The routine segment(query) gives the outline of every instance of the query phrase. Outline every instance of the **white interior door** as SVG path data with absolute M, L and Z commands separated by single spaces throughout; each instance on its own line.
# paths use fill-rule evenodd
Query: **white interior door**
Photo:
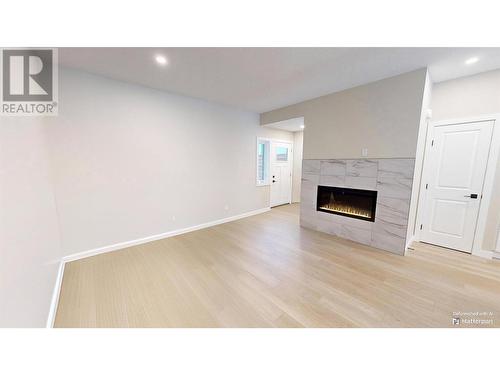
M 424 211 L 420 237 L 422 241 L 437 245 L 468 252 L 472 251 L 475 232 L 491 140 L 493 125 L 493 121 L 485 121 L 438 126 L 434 127 L 430 147 L 425 159 L 425 190 Z
M 271 207 L 291 203 L 291 198 L 292 188 L 291 184 L 292 162 L 293 159 L 291 154 L 292 150 L 292 145 L 288 143 L 278 142 L 273 141 L 271 144 L 270 162 L 271 180 L 271 192 L 270 203 Z

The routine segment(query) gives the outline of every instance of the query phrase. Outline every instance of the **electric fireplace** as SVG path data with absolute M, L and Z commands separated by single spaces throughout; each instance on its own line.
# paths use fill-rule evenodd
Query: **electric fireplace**
M 376 191 L 346 188 L 323 186 L 318 186 L 317 199 L 317 211 L 350 217 L 362 220 L 375 222 L 375 215 L 377 195 Z

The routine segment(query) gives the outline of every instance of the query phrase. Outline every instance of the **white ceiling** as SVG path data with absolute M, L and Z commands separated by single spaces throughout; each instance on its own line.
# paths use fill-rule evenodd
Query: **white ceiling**
M 294 118 L 281 121 L 272 123 L 266 124 L 263 126 L 292 132 L 302 131 L 305 124 L 304 123 L 304 117 L 296 117 L 298 118 Z
M 204 99 L 260 113 L 352 87 L 428 66 L 433 80 L 437 82 L 500 68 L 500 48 L 313 48 L 59 48 L 60 64 L 113 78 L 185 95 Z M 153 59 L 156 54 L 164 54 L 169 60 L 168 66 L 159 67 Z M 465 65 L 464 61 L 471 56 L 479 56 L 479 62 L 473 65 Z

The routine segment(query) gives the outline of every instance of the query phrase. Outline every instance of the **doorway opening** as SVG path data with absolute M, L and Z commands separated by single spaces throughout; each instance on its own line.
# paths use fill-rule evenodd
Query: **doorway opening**
M 286 132 L 288 139 L 271 139 L 260 139 L 261 158 L 261 164 L 258 160 L 258 169 L 262 178 L 257 185 L 270 185 L 269 194 L 270 207 L 274 207 L 287 204 L 300 202 L 301 179 L 302 173 L 302 161 L 303 135 L 305 126 L 303 117 L 300 117 L 263 125 L 267 128 L 271 128 Z M 266 177 L 266 159 L 268 164 L 268 174 Z M 259 159 L 259 147 L 258 149 L 258 157 Z M 265 156 L 267 150 L 267 156 Z
M 293 144 L 288 142 L 275 141 L 271 141 L 270 164 L 270 206 L 273 207 L 292 203 L 292 186 L 293 148 Z

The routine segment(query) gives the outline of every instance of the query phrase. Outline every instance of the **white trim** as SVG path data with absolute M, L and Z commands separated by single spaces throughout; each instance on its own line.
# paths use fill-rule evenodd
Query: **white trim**
M 64 272 L 65 265 L 65 261 L 61 259 L 59 266 L 52 297 L 50 306 L 49 313 L 46 325 L 46 328 L 53 328 L 57 311 L 58 304 L 59 300 L 60 291 L 61 289 Z
M 292 143 L 293 145 L 293 139 L 292 141 L 288 140 L 284 140 L 275 138 L 261 137 L 257 137 L 258 139 L 268 141 L 272 141 L 282 143 Z M 293 135 L 293 132 L 289 132 L 292 133 Z
M 304 130 L 305 126 L 305 118 L 304 116 L 300 116 L 298 117 L 294 117 L 274 122 L 263 124 L 260 125 L 264 127 L 265 127 L 293 133 L 299 132 Z M 293 121 L 297 122 L 297 120 L 301 122 L 299 129 L 294 130 L 288 129 L 285 127 L 278 126 L 281 124 L 285 124 L 290 122 Z
M 498 229 L 497 238 L 496 247 L 494 251 L 492 253 L 492 258 L 500 260 L 500 228 Z
M 496 252 L 499 252 L 500 254 L 500 227 L 498 230 L 497 237 L 496 248 Z
M 256 187 L 263 186 L 270 186 L 270 180 L 269 176 L 270 172 L 270 161 L 271 143 L 270 139 L 261 137 L 256 137 L 256 154 L 255 158 L 256 162 Z M 264 160 L 264 180 L 259 180 L 259 171 L 258 167 L 259 163 L 259 146 L 262 142 L 265 146 L 265 154 L 266 160 Z
M 256 187 L 265 186 L 270 186 L 271 184 L 270 180 L 271 180 L 269 176 L 271 167 L 271 151 L 273 142 L 282 143 L 286 143 L 291 145 L 290 149 L 293 157 L 293 147 L 294 143 L 293 141 L 276 139 L 272 138 L 262 137 L 256 137 L 256 154 L 255 158 L 256 162 Z M 257 170 L 258 162 L 258 146 L 260 141 L 268 142 L 268 161 L 267 166 L 268 170 L 268 174 L 266 180 L 262 181 L 258 179 L 258 168 Z M 293 159 L 292 162 L 291 170 L 292 174 L 291 179 L 291 185 L 293 180 Z M 292 192 L 291 197 L 293 194 L 293 184 L 291 187 Z M 289 202 L 292 203 L 292 197 Z
M 290 145 L 289 149 L 290 153 L 290 154 L 287 161 L 290 165 L 290 198 L 288 204 L 292 204 L 293 194 L 293 153 L 294 143 L 293 141 L 289 141 L 274 139 L 270 138 L 272 139 L 269 139 L 270 143 L 270 150 L 269 157 L 271 157 L 272 153 L 273 143 L 285 143 Z M 271 173 L 272 165 L 271 165 L 274 161 L 270 160 L 269 163 L 269 170 Z M 271 199 L 271 188 L 269 191 L 269 203 Z
M 405 248 L 405 254 L 406 252 L 410 247 L 411 245 L 415 240 L 415 236 L 413 234 L 406 243 Z
M 491 120 L 494 121 L 493 126 L 493 132 L 491 140 L 489 153 L 483 187 L 482 195 L 473 246 L 472 250 L 472 254 L 484 257 L 484 249 L 482 249 L 482 245 L 487 223 L 487 217 L 493 193 L 495 179 L 496 167 L 498 162 L 500 149 L 500 131 L 499 126 L 500 114 L 496 114 Z M 489 254 L 493 253 L 491 248 Z
M 492 258 L 500 260 L 500 229 L 499 227 L 497 235 L 496 250 L 492 252 Z
M 282 143 L 286 143 L 291 145 L 290 150 L 293 155 L 293 148 L 294 142 L 292 141 L 276 139 L 272 138 L 262 137 L 256 136 L 256 146 L 255 150 L 256 150 L 255 156 L 256 164 L 256 187 L 265 186 L 270 186 L 271 184 L 269 174 L 270 176 L 271 162 L 271 151 L 273 142 Z M 259 180 L 258 175 L 258 147 L 261 142 L 267 142 L 266 148 L 267 152 L 267 175 L 265 180 Z M 292 180 L 293 178 L 293 159 L 292 161 Z
M 472 255 L 487 259 L 492 259 L 493 257 L 493 251 L 489 250 L 486 250 L 480 249 L 476 251 L 472 250 L 474 251 L 470 254 Z
M 428 170 L 425 169 L 425 155 L 427 155 L 433 135 L 433 128 L 440 126 L 452 125 L 477 122 L 494 121 L 493 130 L 487 164 L 486 172 L 483 184 L 482 199 L 481 199 L 473 245 L 471 254 L 485 258 L 491 259 L 493 252 L 489 250 L 482 249 L 482 245 L 486 224 L 488 211 L 493 192 L 494 179 L 500 151 L 500 114 L 485 115 L 458 119 L 444 120 L 429 122 L 428 126 L 426 146 L 426 150 L 424 154 L 424 168 L 420 184 L 420 194 L 418 200 L 418 206 L 416 227 L 415 234 L 415 240 L 420 240 L 420 231 L 419 226 L 424 220 L 422 207 L 425 201 L 426 191 L 424 187 Z
M 434 126 L 453 125 L 460 124 L 477 122 L 492 121 L 499 120 L 500 118 L 500 113 L 495 113 L 493 114 L 476 116 L 463 118 L 456 118 L 447 120 L 443 120 L 433 121 L 430 123 Z
M 174 236 L 221 224 L 266 212 L 270 210 L 270 207 L 260 209 L 229 217 L 228 217 L 205 223 L 185 228 L 175 230 L 150 236 L 138 239 L 123 242 L 98 248 L 77 253 L 63 257 L 61 261 L 69 262 L 93 256 L 100 254 L 119 250 L 133 246 Z
M 416 217 L 414 236 L 416 241 L 420 241 L 420 235 L 421 231 L 420 226 L 424 221 L 424 209 L 426 197 L 427 190 L 425 189 L 425 185 L 426 177 L 428 172 L 425 167 L 425 159 L 429 152 L 431 145 L 432 138 L 433 134 L 432 130 L 433 128 L 433 122 L 427 120 L 427 125 L 425 147 L 424 152 L 422 156 L 422 171 L 420 180 L 420 184 L 418 200 L 417 211 L 417 219 Z
M 425 158 L 426 143 L 429 124 L 432 117 L 432 110 L 429 108 L 432 95 L 432 81 L 427 69 L 423 95 L 422 100 L 422 106 L 418 131 L 417 143 L 416 147 L 413 177 L 407 225 L 406 238 L 411 240 L 406 242 L 405 253 L 411 242 L 416 240 L 416 235 L 419 210 L 419 197 L 421 193 L 421 183 L 423 172 L 423 166 Z

